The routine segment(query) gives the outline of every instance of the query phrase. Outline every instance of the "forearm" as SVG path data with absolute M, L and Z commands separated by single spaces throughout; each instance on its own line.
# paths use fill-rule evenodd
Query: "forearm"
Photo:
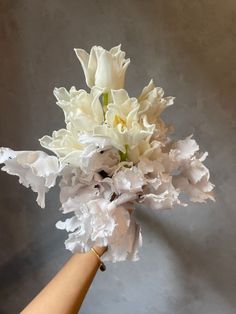
M 95 254 L 91 251 L 83 254 L 78 253 L 72 256 L 64 266 L 48 284 L 31 302 L 20 314 L 59 314 L 57 313 L 66 314 L 72 314 L 77 313 L 99 267 L 99 260 Z M 106 249 L 101 248 L 95 248 L 101 256 Z

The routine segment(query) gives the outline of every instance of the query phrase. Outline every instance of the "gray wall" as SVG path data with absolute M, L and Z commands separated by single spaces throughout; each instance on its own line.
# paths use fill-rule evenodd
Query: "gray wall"
M 236 310 L 236 211 L 235 204 L 236 168 L 235 151 L 236 121 L 235 98 L 236 81 L 235 52 L 236 44 L 236 4 L 234 0 L 169 1 L 161 0 L 127 0 L 65 1 L 0 0 L 0 146 L 9 146 L 15 149 L 40 149 L 37 138 L 63 126 L 63 114 L 56 105 L 52 92 L 54 87 L 67 86 L 86 87 L 82 71 L 73 51 L 74 46 L 89 49 L 96 43 L 108 48 L 121 42 L 132 62 L 127 75 L 127 87 L 131 95 L 136 95 L 152 76 L 159 85 L 165 88 L 166 94 L 176 96 L 176 103 L 165 115 L 166 120 L 176 124 L 176 136 L 181 137 L 194 133 L 203 150 L 208 150 L 210 155 L 207 162 L 212 174 L 212 179 L 216 186 L 217 202 L 201 206 L 192 204 L 188 207 L 152 213 L 148 209 L 136 211 L 143 229 L 144 241 L 140 262 L 132 263 L 108 264 L 107 272 L 98 274 L 86 299 L 81 313 L 122 314 L 136 313 L 181 314 L 233 314 Z M 60 218 L 57 188 L 47 196 L 47 209 L 42 211 L 35 203 L 35 194 L 19 185 L 16 178 L 1 172 L 0 184 L 0 313 L 16 313 L 44 286 L 70 256 L 62 244 L 67 234 L 55 229 L 54 224 Z

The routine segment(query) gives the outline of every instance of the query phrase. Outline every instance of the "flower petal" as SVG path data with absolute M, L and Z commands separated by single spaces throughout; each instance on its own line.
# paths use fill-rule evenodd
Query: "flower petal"
M 37 201 L 40 207 L 45 208 L 45 194 L 51 187 L 55 185 L 57 176 L 58 176 L 61 170 L 61 167 L 57 158 L 53 156 L 50 156 L 45 153 L 41 151 L 9 151 L 9 149 L 3 149 L 2 152 L 6 151 L 5 152 L 5 156 L 7 153 L 9 158 L 4 161 L 5 165 L 1 170 L 5 171 L 10 174 L 15 175 L 19 177 L 19 182 L 25 186 L 30 187 L 34 192 L 38 193 Z

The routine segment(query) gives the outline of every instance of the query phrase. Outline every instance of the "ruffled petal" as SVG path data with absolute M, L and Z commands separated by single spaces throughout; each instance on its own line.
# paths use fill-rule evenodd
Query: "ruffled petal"
M 50 156 L 45 153 L 41 151 L 19 151 L 15 152 L 6 148 L 2 148 L 0 154 L 0 159 L 5 165 L 1 170 L 5 171 L 10 174 L 15 175 L 19 177 L 19 182 L 25 186 L 30 187 L 34 192 L 38 193 L 37 202 L 41 208 L 45 208 L 45 194 L 49 189 L 55 185 L 57 177 L 62 169 L 58 160 L 55 156 Z

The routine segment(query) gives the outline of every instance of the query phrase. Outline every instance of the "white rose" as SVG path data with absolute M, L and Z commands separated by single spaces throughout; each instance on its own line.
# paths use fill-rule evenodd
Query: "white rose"
M 81 49 L 75 49 L 75 52 L 78 58 L 81 63 L 85 76 L 87 85 L 91 88 L 94 86 L 101 88 L 106 92 L 108 92 L 112 89 L 120 89 L 124 87 L 125 73 L 128 66 L 130 62 L 130 59 L 125 59 L 125 52 L 121 51 L 121 45 L 109 49 L 111 50 L 108 51 L 101 47 L 97 46 L 93 46 L 89 55 L 85 50 Z

